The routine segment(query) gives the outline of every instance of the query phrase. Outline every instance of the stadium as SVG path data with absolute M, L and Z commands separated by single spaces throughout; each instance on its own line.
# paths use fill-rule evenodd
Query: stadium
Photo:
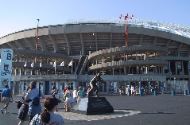
M 190 74 L 190 28 L 172 24 L 166 24 L 155 22 L 151 22 L 133 20 L 128 22 L 128 36 L 127 45 L 126 47 L 125 30 L 125 22 L 120 21 L 114 22 L 109 22 L 105 21 L 99 22 L 76 22 L 59 25 L 53 25 L 24 30 L 6 35 L 0 38 L 0 48 L 11 48 L 14 53 L 12 74 L 13 76 L 13 82 L 14 94 L 20 94 L 27 89 L 27 86 L 31 81 L 36 80 L 39 87 L 44 94 L 49 94 L 49 91 L 54 85 L 61 90 L 67 86 L 71 87 L 73 89 L 79 86 L 87 86 L 89 82 L 96 73 L 100 72 L 103 74 L 102 78 L 107 82 L 99 85 L 101 93 L 107 94 L 112 92 L 117 93 L 119 88 L 127 87 L 133 86 L 136 90 L 136 94 L 140 93 L 142 86 L 147 94 L 152 88 L 156 88 L 160 92 L 172 92 L 172 90 L 178 93 L 188 92 L 190 87 Z M 39 33 L 36 35 L 36 30 Z

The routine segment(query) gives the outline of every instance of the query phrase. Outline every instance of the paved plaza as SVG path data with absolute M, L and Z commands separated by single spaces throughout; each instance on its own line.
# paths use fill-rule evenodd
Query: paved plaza
M 63 104 L 59 104 L 59 112 L 65 119 L 65 125 L 120 125 L 189 125 L 190 123 L 190 96 L 180 96 L 160 95 L 158 96 L 141 96 L 143 97 L 137 96 L 132 97 L 126 96 L 107 96 L 106 98 L 110 101 L 113 106 L 115 110 L 115 113 L 111 114 L 101 115 L 97 115 L 87 116 L 83 114 L 79 114 L 71 112 L 67 113 L 63 111 Z M 12 103 L 9 108 L 8 114 L 4 115 L 0 114 L 0 125 L 17 125 L 18 121 L 17 117 L 17 113 L 16 104 Z M 27 125 L 27 121 L 26 124 Z

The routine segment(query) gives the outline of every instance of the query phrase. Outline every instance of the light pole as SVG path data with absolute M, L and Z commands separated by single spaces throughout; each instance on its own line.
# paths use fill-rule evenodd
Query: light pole
M 127 12 L 127 15 L 122 15 L 121 13 L 121 16 L 119 18 L 124 20 L 125 22 L 125 44 L 127 48 L 128 46 L 128 20 L 132 20 L 134 18 L 133 14 L 131 15 L 130 16 Z

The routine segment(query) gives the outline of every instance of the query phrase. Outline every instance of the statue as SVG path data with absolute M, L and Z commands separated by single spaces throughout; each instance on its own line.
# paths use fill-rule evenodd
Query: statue
M 95 92 L 95 96 L 99 97 L 98 92 L 99 92 L 97 84 L 100 83 L 105 83 L 105 82 L 101 77 L 101 73 L 97 73 L 99 74 L 96 74 L 94 78 L 90 81 L 90 87 L 88 91 L 88 97 L 94 96 L 94 92 Z
M 88 97 L 84 98 L 81 98 L 81 99 L 78 104 L 75 108 L 76 111 L 80 111 L 88 115 L 93 115 L 102 114 L 113 113 L 114 111 L 113 107 L 112 106 L 105 97 L 99 97 L 98 91 L 99 92 L 98 88 L 98 84 L 105 83 L 105 82 L 101 77 L 102 74 L 98 73 L 98 75 L 97 73 L 90 82 L 89 88 L 87 94 L 88 92 Z

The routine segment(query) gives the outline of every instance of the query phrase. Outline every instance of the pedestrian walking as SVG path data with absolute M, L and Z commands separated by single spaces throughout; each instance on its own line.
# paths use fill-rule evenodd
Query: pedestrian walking
M 15 101 L 17 104 L 17 108 L 19 109 L 18 112 L 18 116 L 17 116 L 20 121 L 19 121 L 18 125 L 23 125 L 25 121 L 28 121 L 29 119 L 28 115 L 29 105 L 29 100 L 25 100 L 27 99 L 25 98 L 30 88 L 30 86 L 28 86 L 26 91 L 23 95 L 22 100 Z
M 5 87 L 2 92 L 2 96 L 3 108 L 1 109 L 1 113 L 4 114 L 8 113 L 7 112 L 7 109 L 9 105 L 10 99 L 12 98 L 12 94 L 10 89 L 8 85 L 5 85 Z
M 34 81 L 33 80 L 30 84 L 30 88 L 26 94 L 25 100 L 28 102 L 29 102 L 29 109 L 28 113 L 29 117 L 29 121 L 37 114 L 41 113 L 41 111 L 40 98 L 39 93 L 40 93 L 38 89 L 36 87 L 36 82 Z
M 65 111 L 68 112 L 71 110 L 72 105 L 71 105 L 73 98 L 72 100 L 72 96 L 69 86 L 68 89 L 65 91 L 64 96 L 65 101 L 64 102 Z
M 57 98 L 58 93 L 58 89 L 57 91 L 56 86 L 53 86 L 51 92 L 52 96 L 55 98 Z

